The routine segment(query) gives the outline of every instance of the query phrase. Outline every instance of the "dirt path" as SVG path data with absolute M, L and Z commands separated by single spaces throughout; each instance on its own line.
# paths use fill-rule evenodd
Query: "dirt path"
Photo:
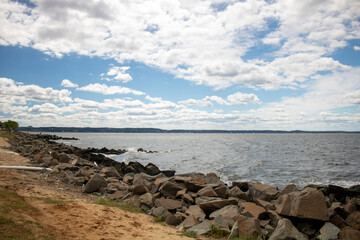
M 14 192 L 29 205 L 32 209 L 22 208 L 12 209 L 5 213 L 5 210 L 1 208 L 6 206 L 5 197 L 0 198 L 0 215 L 2 213 L 15 219 L 21 219 L 21 223 L 31 223 L 31 230 L 38 239 L 89 239 L 93 240 L 132 239 L 168 239 L 175 240 L 179 239 L 184 240 L 189 238 L 180 235 L 177 229 L 158 223 L 154 223 L 153 217 L 144 214 L 127 212 L 120 209 L 94 204 L 96 196 L 80 194 L 80 190 L 62 183 L 50 175 L 45 173 L 17 170 L 0 169 L 0 190 L 4 192 Z M 4 139 L 0 137 L 0 165 L 14 165 L 23 166 L 30 165 L 29 160 L 5 148 L 8 144 Z M 40 237 L 49 233 L 54 238 L 44 237 Z

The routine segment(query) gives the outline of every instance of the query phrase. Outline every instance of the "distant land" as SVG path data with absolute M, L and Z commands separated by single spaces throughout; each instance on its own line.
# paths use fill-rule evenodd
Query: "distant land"
M 96 128 L 84 127 L 80 128 L 76 127 L 34 127 L 28 126 L 30 127 L 19 127 L 18 130 L 28 132 L 68 132 L 91 133 L 360 133 L 360 131 L 309 131 L 295 130 L 291 131 L 273 130 L 185 130 L 179 129 L 181 130 L 167 130 L 156 128 Z

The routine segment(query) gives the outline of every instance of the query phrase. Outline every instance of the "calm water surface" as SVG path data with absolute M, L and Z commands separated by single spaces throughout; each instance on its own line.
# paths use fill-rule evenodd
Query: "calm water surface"
M 161 133 L 55 133 L 60 136 L 77 137 L 80 141 L 62 141 L 68 144 L 84 148 L 91 147 L 101 148 L 128 149 L 128 153 L 118 156 L 109 156 L 115 160 L 127 162 L 138 161 L 145 165 L 150 162 L 154 163 L 161 169 L 174 169 L 177 173 L 200 172 L 205 173 L 214 172 L 218 174 L 224 182 L 252 180 L 263 182 L 274 186 L 283 187 L 288 184 L 293 183 L 301 187 L 310 183 L 323 184 L 334 184 L 348 187 L 360 183 L 360 172 L 359 168 L 360 158 L 360 134 L 308 134 L 304 133 L 294 134 L 203 134 L 177 133 L 171 134 Z M 153 154 L 135 152 L 139 148 L 158 152 Z

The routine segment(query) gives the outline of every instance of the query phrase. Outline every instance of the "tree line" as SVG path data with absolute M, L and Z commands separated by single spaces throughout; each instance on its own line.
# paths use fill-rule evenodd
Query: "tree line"
M 19 124 L 15 121 L 9 120 L 5 122 L 1 122 L 0 120 L 0 130 L 9 131 L 16 131 L 16 130 L 19 126 Z

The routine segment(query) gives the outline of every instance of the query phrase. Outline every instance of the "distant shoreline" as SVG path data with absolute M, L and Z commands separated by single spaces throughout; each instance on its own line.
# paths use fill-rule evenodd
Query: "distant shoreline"
M 167 130 L 156 128 L 96 128 L 84 127 L 80 128 L 76 127 L 19 127 L 17 130 L 27 132 L 66 132 L 89 133 L 255 133 L 316 133 L 352 133 L 359 134 L 360 131 L 310 131 L 294 130 L 290 131 L 278 130 L 188 130 L 184 129 L 172 130 Z

